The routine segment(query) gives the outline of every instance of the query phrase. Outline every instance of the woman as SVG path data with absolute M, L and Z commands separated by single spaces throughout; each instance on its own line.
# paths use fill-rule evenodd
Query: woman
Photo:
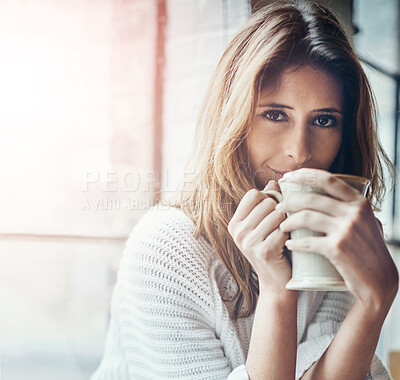
M 286 1 L 276 2 L 253 15 L 226 48 L 209 86 L 197 125 L 193 151 L 178 197 L 169 205 L 159 205 L 148 211 L 131 233 L 125 248 L 112 301 L 112 312 L 103 361 L 91 379 L 375 379 L 390 379 L 390 375 L 374 353 L 383 323 L 397 292 L 398 273 L 386 247 L 380 225 L 371 209 L 378 209 L 385 190 L 382 163 L 394 170 L 378 141 L 373 96 L 366 77 L 349 41 L 338 21 L 326 7 L 310 2 L 303 4 Z M 316 252 L 326 256 L 336 266 L 351 292 L 307 292 L 286 290 L 285 285 L 292 275 L 284 244 L 290 248 Z M 331 196 L 300 196 L 294 201 L 277 204 L 265 195 L 264 189 L 280 189 L 276 181 L 287 171 L 296 171 L 296 181 L 303 181 L 310 174 L 318 179 L 316 186 Z M 367 200 L 344 183 L 331 176 L 333 172 L 360 175 L 370 179 L 371 185 Z M 307 240 L 288 240 L 290 230 L 304 227 L 324 232 L 327 236 Z M 286 219 L 287 211 L 299 211 Z

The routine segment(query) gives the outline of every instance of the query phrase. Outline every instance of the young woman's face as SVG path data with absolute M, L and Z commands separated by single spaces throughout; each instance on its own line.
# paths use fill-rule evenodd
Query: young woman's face
M 257 187 L 260 191 L 265 187 L 269 180 L 278 180 L 284 172 L 291 171 L 304 167 L 328 170 L 335 158 L 339 150 L 342 138 L 344 105 L 340 83 L 331 75 L 325 71 L 308 66 L 297 69 L 289 68 L 284 71 L 278 85 L 265 87 L 260 96 L 247 142 L 251 167 L 255 178 Z

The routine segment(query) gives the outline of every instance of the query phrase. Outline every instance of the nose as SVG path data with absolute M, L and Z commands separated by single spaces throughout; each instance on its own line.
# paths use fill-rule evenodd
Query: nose
M 287 136 L 284 154 L 289 157 L 296 162 L 297 166 L 303 164 L 310 160 L 312 156 L 310 139 L 309 132 L 306 128 L 293 128 L 289 136 Z

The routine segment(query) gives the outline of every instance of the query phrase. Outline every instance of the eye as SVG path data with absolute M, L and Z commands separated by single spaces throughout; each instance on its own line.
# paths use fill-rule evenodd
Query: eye
M 286 116 L 283 112 L 275 110 L 269 110 L 265 111 L 260 115 L 264 118 L 271 121 L 278 122 L 286 120 Z
M 314 120 L 317 126 L 324 128 L 330 128 L 334 127 L 337 123 L 338 122 L 337 118 L 331 115 L 318 115 Z

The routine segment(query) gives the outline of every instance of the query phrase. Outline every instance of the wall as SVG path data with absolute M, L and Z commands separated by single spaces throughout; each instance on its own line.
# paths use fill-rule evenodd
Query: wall
M 240 0 L 202 0 L 198 1 L 168 0 L 167 5 L 168 20 L 166 34 L 166 58 L 164 90 L 163 137 L 162 155 L 163 159 L 163 197 L 167 198 L 171 192 L 176 191 L 177 181 L 190 151 L 195 125 L 201 102 L 210 78 L 229 39 L 244 22 L 250 13 L 248 1 Z
M 9 380 L 87 379 L 97 365 L 103 350 L 104 334 L 108 323 L 110 297 L 126 237 L 152 200 L 153 113 L 154 52 L 156 23 L 155 1 L 85 0 L 5 0 L 0 3 L 0 49 L 2 53 L 0 64 L 0 126 L 2 134 L 0 149 L 2 172 L 0 224 L 1 228 L 1 271 L 0 275 L 1 321 L 1 376 Z
M 0 47 L 3 55 L 0 64 L 0 124 L 3 138 L 0 143 L 3 182 L 1 188 L 1 261 L 0 294 L 2 306 L 0 330 L 2 341 L 2 376 L 9 380 L 87 379 L 101 360 L 109 316 L 110 298 L 127 234 L 153 201 L 155 188 L 154 157 L 155 136 L 154 132 L 155 60 L 157 29 L 157 0 L 151 0 L 64 0 L 50 1 L 4 0 L 0 4 Z M 187 1 L 169 0 L 167 4 L 166 53 L 164 107 L 163 171 L 170 171 L 172 184 L 188 151 L 199 104 L 209 77 L 228 38 L 247 17 L 249 10 L 247 1 Z

